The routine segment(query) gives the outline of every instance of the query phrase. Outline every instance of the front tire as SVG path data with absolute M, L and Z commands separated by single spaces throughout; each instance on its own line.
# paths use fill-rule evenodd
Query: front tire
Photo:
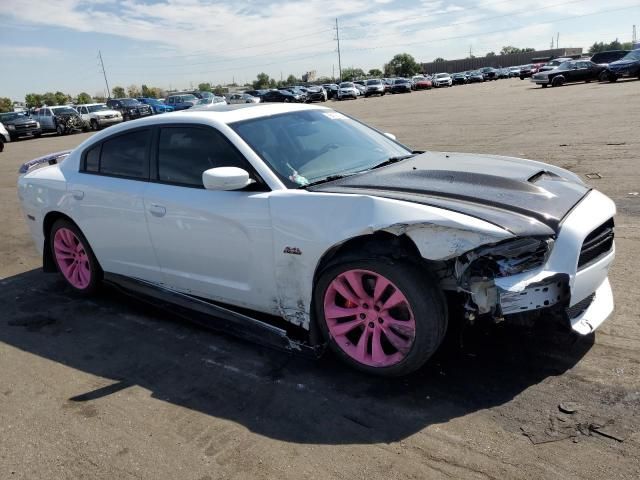
M 314 291 L 315 312 L 319 328 L 332 351 L 346 363 L 359 370 L 372 374 L 384 376 L 398 376 L 405 375 L 422 367 L 438 348 L 444 336 L 447 324 L 446 311 L 442 294 L 426 273 L 410 263 L 393 262 L 385 258 L 377 258 L 333 263 L 321 273 Z
M 559 87 L 565 84 L 565 80 L 564 78 L 559 76 L 560 77 L 557 77 L 553 78 L 552 83 L 551 82 L 552 87 Z
M 57 135 L 61 136 L 64 135 L 65 131 L 65 128 L 63 124 L 57 123 L 56 126 L 56 131 Z
M 95 119 L 91 119 L 90 123 L 91 127 L 92 130 L 97 131 L 99 130 L 99 126 L 97 120 Z
M 76 292 L 87 295 L 93 293 L 99 288 L 102 277 L 102 270 L 86 239 L 78 227 L 67 219 L 59 219 L 53 225 L 49 236 L 50 248 L 55 264 L 68 285 Z

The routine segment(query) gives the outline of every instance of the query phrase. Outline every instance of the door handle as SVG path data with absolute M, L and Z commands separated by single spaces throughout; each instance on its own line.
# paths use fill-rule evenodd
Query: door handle
M 84 192 L 79 190 L 73 190 L 72 193 L 74 199 L 78 200 L 82 200 L 84 197 Z
M 151 214 L 157 217 L 163 217 L 166 213 L 166 208 L 163 206 L 155 204 L 151 204 L 150 210 Z

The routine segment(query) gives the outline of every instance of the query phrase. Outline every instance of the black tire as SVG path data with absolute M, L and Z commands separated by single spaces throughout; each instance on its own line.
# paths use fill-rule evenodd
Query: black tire
M 618 77 L 617 76 L 613 74 L 609 74 L 607 80 L 611 83 L 615 83 L 618 79 Z
M 367 373 L 381 376 L 392 377 L 406 375 L 422 367 L 436 351 L 444 338 L 447 327 L 447 312 L 443 294 L 429 274 L 412 263 L 395 261 L 382 257 L 382 258 L 336 261 L 328 265 L 319 275 L 314 291 L 315 316 L 319 329 L 332 351 L 342 360 L 354 368 Z M 367 270 L 383 276 L 395 284 L 408 301 L 415 320 L 415 336 L 412 345 L 404 358 L 391 366 L 381 367 L 369 366 L 354 359 L 345 352 L 330 335 L 324 314 L 324 297 L 329 286 L 336 277 L 349 270 Z
M 563 85 L 564 85 L 565 81 L 564 77 L 560 76 L 555 76 L 557 77 L 554 77 L 551 83 L 552 87 L 559 87 Z
M 37 132 L 33 134 L 34 138 L 38 138 L 41 137 L 41 132 Z
M 85 295 L 89 295 L 95 293 L 99 288 L 101 284 L 103 276 L 103 272 L 86 238 L 78 227 L 71 221 L 64 219 L 60 219 L 55 221 L 49 233 L 49 244 L 52 257 L 58 271 L 65 281 L 68 286 L 76 292 Z M 55 253 L 54 241 L 57 230 L 64 229 L 71 230 L 80 242 L 87 256 L 90 267 L 90 280 L 88 284 L 85 288 L 78 288 L 68 281 L 66 277 L 63 275 Z
M 61 123 L 56 123 L 56 132 L 58 136 L 64 135 L 66 129 L 65 129 L 64 125 L 60 124 Z
M 4 140 L 2 139 L 0 139 L 0 152 L 3 152 L 4 148 Z
M 90 124 L 92 130 L 97 131 L 99 130 L 99 126 L 97 120 L 95 119 L 91 119 Z
M 543 88 L 547 88 L 548 86 L 548 84 L 541 84 L 542 89 Z

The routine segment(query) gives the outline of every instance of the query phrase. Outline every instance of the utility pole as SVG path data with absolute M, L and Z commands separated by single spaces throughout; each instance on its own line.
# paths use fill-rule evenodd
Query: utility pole
M 557 33 L 556 44 L 556 48 L 559 48 L 559 32 Z
M 632 48 L 635 48 L 635 46 L 637 42 L 637 36 L 636 25 L 633 25 L 632 34 Z
M 99 49 L 99 59 L 101 64 L 102 72 L 103 73 L 107 89 L 107 98 L 111 98 L 111 93 L 107 79 L 106 72 L 104 67 L 103 60 L 101 55 L 101 51 Z
M 339 36 L 339 31 L 338 20 L 337 18 L 335 19 L 336 27 L 335 25 L 336 31 L 337 48 L 338 54 L 338 58 L 339 74 L 340 80 L 342 80 L 341 59 L 340 41 Z
M 469 52 L 469 57 L 470 59 L 473 58 L 472 51 L 472 45 L 470 45 Z
M 550 48 L 553 49 L 554 49 L 554 38 L 552 35 L 551 44 Z

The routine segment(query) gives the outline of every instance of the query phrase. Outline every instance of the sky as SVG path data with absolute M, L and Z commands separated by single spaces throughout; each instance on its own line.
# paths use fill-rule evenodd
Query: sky
M 101 51 L 110 87 L 145 84 L 166 89 L 186 89 L 204 82 L 218 84 L 251 82 L 262 71 L 277 79 L 314 70 L 321 76 L 339 75 L 335 25 L 338 18 L 342 67 L 380 68 L 397 53 L 408 52 L 419 61 L 427 62 L 439 57 L 453 59 L 499 51 L 505 45 L 546 49 L 559 31 L 559 47 L 587 47 L 597 41 L 631 41 L 632 25 L 636 24 L 640 34 L 640 0 L 618 0 L 611 2 L 596 0 L 458 0 L 437 1 L 415 0 L 223 0 L 0 0 L 0 96 L 22 101 L 28 92 L 60 91 L 74 95 L 83 92 L 105 95 L 106 88 L 98 57 Z

